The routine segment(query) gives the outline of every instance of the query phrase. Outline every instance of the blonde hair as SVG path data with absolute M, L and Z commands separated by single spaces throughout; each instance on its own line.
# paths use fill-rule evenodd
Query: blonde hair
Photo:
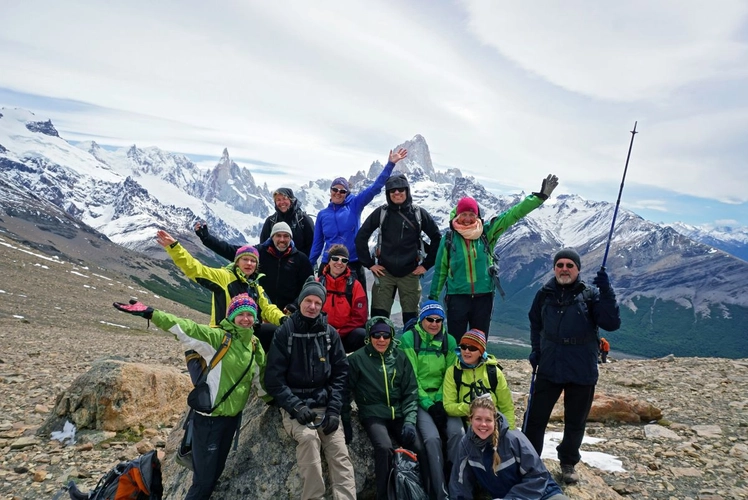
M 487 409 L 492 415 L 496 415 L 497 409 L 489 393 L 482 396 L 475 398 L 470 405 L 470 414 L 469 416 L 471 421 L 476 410 L 481 409 Z M 496 474 L 501 461 L 500 457 L 498 453 L 499 427 L 498 422 L 495 422 L 493 432 L 491 438 L 491 444 L 494 450 L 493 467 L 494 474 Z

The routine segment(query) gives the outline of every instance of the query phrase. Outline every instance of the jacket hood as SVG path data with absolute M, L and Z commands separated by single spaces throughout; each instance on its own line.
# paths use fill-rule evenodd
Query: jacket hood
M 292 190 L 293 189 L 282 187 L 277 189 L 273 192 L 273 196 L 276 194 L 280 194 L 289 198 L 291 201 L 293 203 L 297 201 Z
M 220 328 L 229 333 L 235 338 L 238 339 L 247 344 L 251 342 L 254 335 L 254 328 L 245 328 L 241 327 L 230 321 L 225 317 L 220 323 Z
M 388 178 L 385 184 L 385 195 L 388 206 L 401 207 L 406 207 L 412 205 L 412 198 L 409 183 L 406 176 L 401 173 L 392 175 Z M 406 200 L 402 205 L 397 205 L 391 202 L 390 197 L 387 191 L 396 188 L 407 188 L 406 196 Z

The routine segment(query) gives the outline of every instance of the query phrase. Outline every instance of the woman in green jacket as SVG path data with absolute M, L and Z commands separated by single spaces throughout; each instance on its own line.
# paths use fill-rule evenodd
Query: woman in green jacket
M 445 375 L 443 387 L 444 408 L 449 417 L 460 417 L 465 424 L 470 414 L 470 404 L 475 398 L 487 393 L 504 416 L 510 429 L 515 429 L 515 420 L 513 399 L 505 378 L 495 357 L 486 353 L 486 337 L 484 332 L 474 329 L 464 333 L 460 342 L 456 363 L 448 368 Z M 448 443 L 458 443 L 448 450 L 448 461 L 456 463 L 459 447 L 459 442 L 464 432 L 464 426 L 449 426 L 448 431 Z
M 348 357 L 349 368 L 348 383 L 349 390 L 358 407 L 358 416 L 374 448 L 375 454 L 375 471 L 377 499 L 387 499 L 387 484 L 392 465 L 393 437 L 405 448 L 415 451 L 417 455 L 421 455 L 422 445 L 416 431 L 416 425 L 418 405 L 418 386 L 411 364 L 403 352 L 396 348 L 394 337 L 395 329 L 391 321 L 384 317 L 376 316 L 367 321 L 365 345 Z M 347 444 L 351 442 L 352 436 L 350 421 L 350 404 L 345 404 L 342 417 Z
M 218 327 L 200 325 L 188 319 L 181 319 L 138 302 L 112 304 L 119 310 L 148 319 L 161 329 L 171 333 L 187 347 L 199 353 L 208 365 L 221 347 L 228 332 L 231 339 L 228 349 L 215 367 L 208 372 L 207 378 L 212 412 L 194 411 L 193 424 L 192 456 L 193 474 L 192 483 L 185 500 L 209 499 L 224 468 L 233 438 L 238 429 L 242 413 L 253 386 L 260 397 L 267 398 L 261 384 L 264 377 L 265 353 L 253 333 L 257 312 L 257 304 L 245 293 L 232 298 L 224 318 Z

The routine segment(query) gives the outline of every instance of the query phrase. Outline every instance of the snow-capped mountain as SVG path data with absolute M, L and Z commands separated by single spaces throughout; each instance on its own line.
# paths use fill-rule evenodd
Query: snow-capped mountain
M 744 227 L 718 226 L 694 226 L 678 222 L 667 225 L 685 236 L 694 240 L 719 249 L 731 254 L 748 262 L 748 228 Z
M 257 242 L 263 220 L 274 211 L 271 191 L 265 186 L 258 186 L 248 168 L 235 164 L 226 150 L 213 169 L 201 169 L 183 155 L 168 153 L 155 147 L 108 150 L 91 141 L 73 146 L 61 138 L 51 122 L 24 110 L 0 109 L 0 170 L 6 180 L 43 198 L 123 246 L 163 258 L 164 252 L 152 241 L 157 228 L 165 228 L 182 240 L 195 239 L 191 229 L 196 220 L 206 220 L 213 233 L 235 243 Z M 743 292 L 748 281 L 748 263 L 720 250 L 727 237 L 717 243 L 704 244 L 702 234 L 683 235 L 685 225 L 675 229 L 654 224 L 628 211 L 620 209 L 611 249 L 606 263 L 623 308 L 624 326 L 620 333 L 605 336 L 618 348 L 652 355 L 673 352 L 696 355 L 712 352 L 707 345 L 713 335 L 729 332 L 731 346 L 748 356 L 748 343 L 743 325 L 748 318 L 748 296 Z M 573 195 L 555 196 L 516 224 L 499 241 L 502 281 L 508 294 L 506 302 L 497 301 L 491 333 L 526 337 L 528 306 L 539 285 L 551 276 L 551 255 L 560 248 L 573 245 L 582 255 L 582 277 L 589 282 L 601 265 L 614 208 L 612 203 L 589 201 Z M 395 169 L 407 173 L 414 201 L 428 211 L 443 229 L 447 229 L 449 213 L 461 196 L 470 195 L 477 199 L 486 221 L 517 203 L 525 194 L 497 197 L 455 168 L 442 173 L 434 169 L 425 138 L 418 136 L 396 147 L 408 148 L 408 155 Z M 293 189 L 305 210 L 313 216 L 329 202 L 329 179 L 316 179 Z M 384 167 L 378 160 L 350 178 L 354 191 L 369 185 Z M 363 213 L 362 219 L 386 200 L 381 192 Z M 735 248 L 741 248 L 741 239 L 734 237 Z M 422 286 L 428 290 L 428 277 Z

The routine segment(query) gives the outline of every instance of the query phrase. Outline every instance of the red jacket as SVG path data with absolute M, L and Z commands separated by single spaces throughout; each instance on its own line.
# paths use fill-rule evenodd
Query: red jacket
M 329 273 L 329 265 L 324 268 L 325 287 L 327 291 L 327 297 L 323 309 L 327 316 L 328 324 L 336 328 L 341 337 L 345 337 L 352 330 L 359 327 L 363 328 L 368 318 L 368 305 L 367 296 L 359 280 L 353 279 L 352 298 L 352 303 L 349 303 L 345 293 L 348 279 L 351 274 L 350 268 L 346 272 L 334 279 Z

